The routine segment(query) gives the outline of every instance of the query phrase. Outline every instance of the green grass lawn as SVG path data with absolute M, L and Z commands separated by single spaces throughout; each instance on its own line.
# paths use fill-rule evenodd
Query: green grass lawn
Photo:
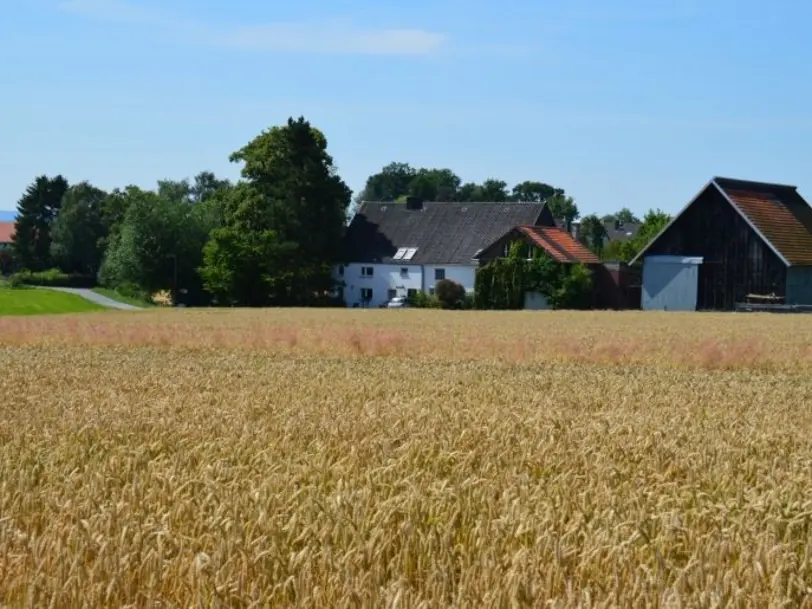
M 122 303 L 144 308 L 157 306 L 154 303 L 147 301 L 125 296 L 113 289 L 102 287 L 97 287 L 92 290 L 101 295 Z
M 0 287 L 0 316 L 15 315 L 31 315 L 65 313 L 73 313 L 99 311 L 105 309 L 77 295 L 34 288 L 13 289 L 5 287 Z

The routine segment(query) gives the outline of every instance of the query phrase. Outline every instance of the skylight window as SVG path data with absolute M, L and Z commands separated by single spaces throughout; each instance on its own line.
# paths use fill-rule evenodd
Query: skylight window
M 407 252 L 407 248 L 399 248 L 393 257 L 393 259 L 398 260 L 403 259 L 406 252 Z
M 417 248 L 408 248 L 403 256 L 404 261 L 405 260 L 411 260 L 414 256 L 417 250 Z

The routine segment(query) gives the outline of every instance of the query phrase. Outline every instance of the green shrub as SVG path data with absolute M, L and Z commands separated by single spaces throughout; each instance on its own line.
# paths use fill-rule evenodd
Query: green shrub
M 132 283 L 126 283 L 126 282 L 113 287 L 120 295 L 130 299 L 137 300 L 148 303 L 152 301 L 151 294 L 137 285 Z
M 435 288 L 436 296 L 444 309 L 451 309 L 462 308 L 462 303 L 465 298 L 466 294 L 464 287 L 458 283 L 448 279 L 442 279 L 436 283 Z
M 585 266 L 581 264 L 576 264 L 568 266 L 560 281 L 559 287 L 555 289 L 550 300 L 555 309 L 587 309 L 593 304 L 593 294 L 592 272 Z
M 441 304 L 438 298 L 434 296 L 430 296 L 419 290 L 410 300 L 411 307 L 420 308 L 441 308 Z
M 15 289 L 19 289 L 27 287 L 20 277 L 16 274 L 11 275 L 8 281 L 8 287 Z
M 44 271 L 34 272 L 24 269 L 12 275 L 11 281 L 19 282 L 19 284 L 44 286 L 51 287 L 64 287 L 87 288 L 94 287 L 96 283 L 93 277 L 85 275 L 64 273 L 57 269 L 51 269 Z

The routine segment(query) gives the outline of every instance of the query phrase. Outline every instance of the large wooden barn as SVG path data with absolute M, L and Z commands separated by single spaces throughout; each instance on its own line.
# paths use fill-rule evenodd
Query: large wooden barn
M 631 264 L 643 263 L 641 305 L 643 309 L 678 310 L 734 310 L 738 303 L 758 301 L 792 305 L 812 305 L 812 207 L 803 199 L 794 186 L 716 177 L 710 181 L 638 255 Z

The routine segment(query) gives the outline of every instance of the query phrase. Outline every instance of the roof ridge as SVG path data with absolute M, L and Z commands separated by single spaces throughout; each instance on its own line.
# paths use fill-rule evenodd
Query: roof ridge
M 423 201 L 423 205 L 487 205 L 534 206 L 541 206 L 545 205 L 545 201 L 454 201 Z M 358 205 L 372 204 L 377 205 L 406 205 L 406 201 L 384 200 L 376 200 L 372 201 L 359 201 Z
M 797 191 L 798 187 L 795 185 L 781 183 L 752 180 L 722 176 L 714 176 L 711 180 L 719 186 L 724 187 L 721 182 L 736 183 L 746 185 L 751 185 L 764 188 L 771 188 L 788 189 Z

